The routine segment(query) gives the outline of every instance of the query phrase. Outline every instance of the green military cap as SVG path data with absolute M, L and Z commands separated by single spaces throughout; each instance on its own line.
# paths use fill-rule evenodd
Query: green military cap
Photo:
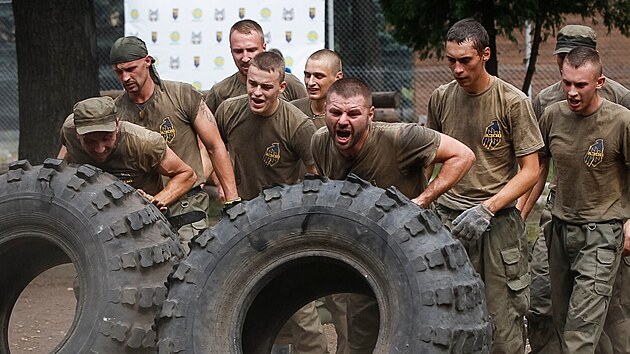
M 572 49 L 579 46 L 589 47 L 596 50 L 597 36 L 593 29 L 587 26 L 579 25 L 567 25 L 560 30 L 557 35 L 557 39 L 555 51 L 552 53 L 555 55 L 561 53 L 567 53 Z
M 111 97 L 106 96 L 104 97 L 96 97 L 83 100 L 75 104 L 73 109 L 74 123 L 76 131 L 80 136 L 91 132 L 112 132 L 116 131 L 116 109 L 114 101 Z

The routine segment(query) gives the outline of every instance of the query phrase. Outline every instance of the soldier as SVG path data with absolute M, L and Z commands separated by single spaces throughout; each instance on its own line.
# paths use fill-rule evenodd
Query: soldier
M 310 55 L 305 65 L 304 74 L 304 81 L 308 93 L 308 97 L 298 99 L 290 102 L 312 119 L 315 125 L 318 129 L 325 125 L 325 108 L 327 91 L 331 84 L 337 80 L 343 77 L 341 57 L 335 52 L 328 49 L 321 49 Z
M 266 47 L 265 39 L 263 31 L 260 25 L 252 20 L 246 19 L 237 22 L 231 27 L 229 37 L 231 54 L 238 71 L 234 74 L 215 84 L 204 96 L 206 103 L 212 112 L 215 112 L 219 105 L 226 99 L 246 94 L 247 92 L 246 82 L 248 70 L 252 59 L 259 53 L 265 51 Z M 305 88 L 293 74 L 285 75 L 286 87 L 280 96 L 289 101 L 307 96 Z
M 229 156 L 219 134 L 214 117 L 202 99 L 202 95 L 189 84 L 159 79 L 154 64 L 154 60 L 148 53 L 145 43 L 137 37 L 130 36 L 119 38 L 113 45 L 110 52 L 110 62 L 117 77 L 125 89 L 125 93 L 116 99 L 116 105 L 122 120 L 126 120 L 160 133 L 171 149 L 196 172 L 197 180 L 193 188 L 187 192 L 186 196 L 170 206 L 168 215 L 172 219 L 176 217 L 182 225 L 178 231 L 186 246 L 190 239 L 208 227 L 207 211 L 209 206 L 209 197 L 200 186 L 205 181 L 199 144 L 199 139 L 207 150 L 228 206 L 239 199 L 235 185 L 232 167 Z
M 630 110 L 600 97 L 598 91 L 603 87 L 605 80 L 599 55 L 595 49 L 582 46 L 573 49 L 565 56 L 562 68 L 562 86 L 567 99 L 549 106 L 544 111 L 540 120 L 541 131 L 545 142 L 545 148 L 539 153 L 546 164 L 548 158 L 553 158 L 556 183 L 556 195 L 551 209 L 552 218 L 548 238 L 550 273 L 554 323 L 562 348 L 562 352 L 577 353 L 594 353 L 604 325 L 622 252 L 626 255 L 630 254 L 630 224 L 626 221 L 630 216 L 628 175 L 630 163 Z M 537 198 L 541 194 L 537 192 L 531 196 Z
M 295 107 L 279 97 L 286 87 L 284 61 L 277 54 L 270 52 L 261 52 L 248 63 L 247 84 L 247 95 L 229 99 L 220 104 L 216 113 L 219 129 L 234 161 L 237 188 L 240 196 L 247 200 L 258 196 L 264 187 L 277 183 L 293 184 L 300 180 L 303 163 L 309 173 L 316 173 L 310 149 L 310 140 L 315 130 L 313 123 Z M 291 317 L 294 351 L 298 353 L 327 353 L 327 343 L 314 303 L 310 303 Z
M 353 173 L 362 178 L 373 182 L 381 188 L 395 187 L 421 207 L 426 208 L 440 195 L 457 183 L 473 165 L 475 158 L 471 150 L 463 144 L 452 138 L 416 124 L 373 122 L 374 110 L 371 91 L 363 81 L 353 78 L 345 78 L 334 82 L 327 91 L 326 112 L 326 128 L 319 129 L 312 139 L 311 146 L 317 168 L 320 173 L 333 179 L 344 179 L 348 174 Z M 348 302 L 348 340 L 351 353 L 372 353 L 377 340 L 379 325 L 378 304 L 373 298 L 352 294 Z M 428 185 L 423 170 L 433 163 L 443 163 L 440 171 L 434 180 Z
M 95 97 L 78 102 L 64 123 L 61 132 L 61 140 L 67 150 L 64 158 L 68 163 L 91 164 L 117 177 L 137 189 L 162 211 L 183 196 L 194 184 L 196 176 L 192 168 L 184 163 L 168 146 L 159 134 L 125 121 L 119 121 L 114 102 L 110 97 Z M 162 175 L 168 178 L 168 183 L 163 187 Z
M 485 283 L 487 306 L 495 327 L 493 353 L 525 353 L 525 337 L 524 316 L 529 305 L 529 282 L 526 228 L 519 211 L 515 207 L 516 199 L 532 187 L 538 175 L 538 157 L 536 152 L 543 144 L 530 101 L 520 90 L 487 72 L 484 66 L 490 55 L 488 34 L 481 24 L 471 19 L 464 19 L 454 24 L 446 35 L 446 55 L 449 67 L 455 80 L 436 89 L 429 100 L 427 125 L 462 142 L 472 149 L 477 159 L 470 172 L 456 185 L 441 196 L 437 202 L 437 210 L 443 221 L 463 243 L 475 268 Z
M 560 344 L 553 328 L 551 290 L 549 275 L 548 251 L 546 241 L 550 232 L 551 208 L 555 194 L 555 182 L 550 184 L 550 191 L 544 208 L 541 213 L 539 235 L 533 246 L 530 269 L 532 275 L 531 292 L 531 302 L 527 317 L 528 323 L 528 337 L 532 353 L 562 353 Z M 606 322 L 598 347 L 597 353 L 630 353 L 630 337 L 626 335 L 630 330 L 630 298 L 624 295 L 629 291 L 630 280 L 623 280 L 630 276 L 630 256 L 620 265 Z M 558 32 L 556 46 L 553 53 L 556 57 L 560 74 L 564 59 L 571 49 L 580 46 L 596 49 L 597 41 L 596 33 L 589 26 L 575 25 L 567 25 Z M 539 120 L 545 108 L 554 103 L 567 100 L 562 88 L 562 82 L 558 81 L 539 92 L 533 102 L 534 112 Z M 601 97 L 630 109 L 630 91 L 617 82 L 606 77 L 605 85 L 597 91 Z M 525 220 L 536 202 L 532 197 L 528 199 L 527 194 L 519 199 L 519 208 Z M 542 163 L 539 180 L 534 188 L 537 193 L 542 193 L 545 186 L 550 164 Z

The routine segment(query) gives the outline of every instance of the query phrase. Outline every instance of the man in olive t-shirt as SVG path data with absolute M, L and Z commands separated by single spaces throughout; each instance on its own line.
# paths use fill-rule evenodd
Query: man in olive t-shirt
M 188 191 L 194 183 L 196 176 L 192 169 L 174 154 L 159 134 L 128 122 L 118 120 L 116 108 L 113 100 L 109 97 L 88 98 L 75 104 L 73 112 L 64 122 L 61 132 L 61 140 L 68 151 L 64 158 L 68 163 L 91 164 L 104 170 L 137 189 L 154 204 L 164 210 Z M 169 177 L 168 183 L 163 187 L 162 176 Z
M 550 231 L 551 209 L 555 193 L 555 181 L 549 184 L 550 191 L 545 206 L 541 212 L 539 236 L 534 242 L 531 252 L 530 270 L 532 275 L 530 308 L 527 316 L 528 324 L 528 337 L 532 354 L 559 354 L 563 352 L 553 329 L 551 290 L 549 276 L 548 249 L 546 243 L 547 235 Z M 598 351 L 605 353 L 611 351 L 606 348 L 611 347 L 614 354 L 630 353 L 630 336 L 624 335 L 630 332 L 630 297 L 621 295 L 630 292 L 630 257 L 625 257 L 619 268 L 616 282 L 603 333 L 600 339 Z M 597 49 L 597 36 L 594 30 L 587 26 L 579 25 L 567 25 L 558 32 L 555 50 L 559 71 L 561 74 L 564 58 L 571 49 L 581 46 Z M 561 80 L 540 91 L 533 101 L 533 106 L 536 116 L 539 120 L 545 108 L 554 103 L 566 100 Z M 630 109 L 630 91 L 617 82 L 606 77 L 605 84 L 598 91 L 599 96 Z M 536 202 L 528 193 L 519 199 L 519 207 L 525 221 Z M 533 189 L 541 193 L 545 187 L 550 163 L 541 161 L 539 180 Z
M 308 96 L 290 102 L 297 107 L 310 118 L 318 129 L 325 125 L 325 112 L 326 96 L 329 88 L 332 83 L 343 77 L 341 57 L 335 52 L 328 49 L 320 49 L 309 56 L 306 62 L 304 72 L 304 82 L 307 88 Z
M 630 163 L 630 110 L 600 97 L 598 91 L 605 83 L 598 52 L 593 48 L 581 46 L 573 49 L 567 54 L 562 67 L 562 84 L 567 99 L 545 108 L 540 121 L 541 132 L 545 141 L 545 148 L 539 152 L 543 161 L 553 157 L 556 180 L 556 195 L 551 210 L 552 218 L 547 243 L 549 255 L 553 320 L 562 348 L 562 352 L 576 352 L 595 353 L 606 319 L 621 256 L 630 254 L 630 213 L 628 176 Z M 538 192 L 532 194 L 533 199 L 541 196 Z
M 326 105 L 326 127 L 319 129 L 312 139 L 311 148 L 319 173 L 334 179 L 344 179 L 348 174 L 352 173 L 382 188 L 395 187 L 421 207 L 426 208 L 440 195 L 457 183 L 466 173 L 475 161 L 474 155 L 468 147 L 454 139 L 435 131 L 416 124 L 373 122 L 374 110 L 371 91 L 363 81 L 353 78 L 344 78 L 334 82 L 328 90 Z M 378 305 L 374 298 L 353 294 L 348 297 L 348 340 L 351 353 L 372 353 L 377 340 L 379 324 Z M 442 163 L 442 167 L 434 180 L 428 185 L 423 171 L 432 163 Z
M 302 166 L 306 166 L 307 172 L 316 173 L 310 149 L 310 140 L 315 130 L 313 123 L 293 105 L 279 98 L 286 85 L 284 81 L 285 70 L 284 62 L 280 56 L 272 52 L 261 52 L 253 58 L 247 72 L 247 95 L 231 98 L 220 104 L 216 113 L 219 129 L 234 162 L 237 188 L 240 196 L 246 200 L 254 198 L 259 195 L 263 188 L 278 183 L 295 184 L 302 178 Z M 326 338 L 323 333 L 323 329 L 313 303 L 310 303 L 291 316 L 290 325 L 300 327 L 301 331 L 294 331 L 293 338 L 294 351 L 298 353 L 322 353 L 327 352 Z
M 248 70 L 252 59 L 259 53 L 265 51 L 266 47 L 264 34 L 261 26 L 256 22 L 250 19 L 245 19 L 235 23 L 231 28 L 229 37 L 231 54 L 238 71 L 232 75 L 215 84 L 204 96 L 204 100 L 211 111 L 216 113 L 218 106 L 224 101 L 229 98 L 236 97 L 247 93 L 246 79 Z M 286 86 L 279 96 L 285 100 L 290 101 L 307 96 L 306 90 L 298 78 L 288 72 L 285 76 Z
M 463 243 L 475 268 L 485 283 L 487 307 L 495 327 L 493 353 L 525 353 L 525 329 L 524 316 L 529 305 L 529 289 L 528 256 L 525 224 L 515 206 L 517 198 L 534 186 L 538 173 L 538 160 L 537 151 L 543 144 L 529 99 L 519 89 L 486 72 L 485 63 L 490 57 L 489 37 L 482 25 L 470 18 L 456 22 L 447 32 L 445 51 L 449 67 L 455 80 L 436 89 L 429 99 L 427 126 L 457 139 L 472 149 L 477 159 L 469 173 L 457 184 L 438 199 L 437 210 L 443 221 Z
M 117 77 L 125 89 L 125 93 L 115 100 L 121 119 L 134 123 L 161 134 L 168 145 L 180 158 L 193 168 L 197 176 L 195 184 L 178 203 L 173 203 L 169 209 L 169 220 L 175 220 L 182 226 L 177 230 L 187 249 L 190 240 L 209 226 L 207 211 L 209 207 L 209 197 L 201 187 L 205 177 L 200 149 L 200 141 L 207 150 L 223 196 L 227 205 L 239 199 L 234 182 L 234 176 L 229 156 L 220 136 L 214 117 L 202 99 L 202 94 L 189 84 L 175 81 L 160 80 L 154 66 L 155 61 L 148 53 L 145 43 L 136 36 L 120 37 L 112 46 L 110 53 L 110 62 Z

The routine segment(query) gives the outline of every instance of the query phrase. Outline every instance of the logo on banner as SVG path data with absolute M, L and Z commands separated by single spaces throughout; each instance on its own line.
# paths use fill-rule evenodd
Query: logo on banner
M 130 16 L 132 20 L 137 20 L 139 16 L 139 11 L 136 9 L 132 9 L 130 12 Z
M 202 32 L 196 33 L 192 32 L 191 36 L 191 40 L 193 45 L 197 45 L 202 43 Z
M 241 8 L 243 7 L 239 8 L 239 18 L 242 19 L 244 18 L 245 14 L 245 8 Z
M 179 9 L 177 8 L 173 8 L 172 11 L 172 16 L 174 20 L 177 20 L 179 16 Z
M 154 22 L 158 21 L 159 17 L 159 9 L 154 10 L 150 9 L 149 10 L 149 21 Z
M 316 8 L 314 7 L 310 7 L 309 10 L 309 16 L 312 20 L 313 19 L 316 17 Z
M 317 42 L 318 38 L 319 37 L 317 32 L 315 31 L 309 31 L 307 34 L 307 38 L 309 42 L 314 43 L 312 42 Z
M 152 31 L 151 34 L 151 39 L 153 43 L 156 43 L 157 41 L 157 33 L 156 31 Z
M 215 38 L 216 38 L 217 43 L 220 43 L 222 40 L 222 31 L 217 31 L 216 34 Z
M 194 65 L 197 69 L 199 67 L 200 63 L 200 56 L 194 56 Z
M 283 9 L 283 19 L 286 21 L 293 21 L 294 17 L 294 8 L 292 8 L 288 10 L 284 8 Z
M 261 8 L 260 14 L 263 20 L 268 20 L 272 13 L 270 9 L 268 8 L 263 8 L 262 10 Z
M 224 8 L 220 10 L 215 8 L 215 12 L 214 17 L 216 21 L 223 21 L 225 18 L 225 10 Z M 239 9 L 239 18 L 240 16 L 240 11 L 241 9 Z M 244 9 L 241 10 L 245 11 L 244 10 Z
M 203 11 L 201 9 L 197 8 L 195 8 L 192 12 L 193 19 L 195 20 L 199 20 L 201 19 L 203 15 Z
M 292 57 L 289 56 L 285 58 L 285 65 L 288 67 L 292 67 L 294 65 L 294 61 Z
M 175 70 L 180 68 L 180 57 L 170 57 L 170 68 Z
M 192 83 L 192 86 L 196 89 L 200 91 L 201 89 L 202 91 L 202 83 L 198 81 L 196 81 Z
M 217 68 L 220 68 L 224 66 L 225 62 L 224 58 L 222 56 L 218 56 L 214 58 L 214 63 Z
M 180 40 L 181 37 L 179 32 L 175 31 L 174 31 L 170 34 L 170 38 L 173 44 L 178 44 Z
M 268 44 L 272 43 L 271 42 L 272 37 L 271 36 L 271 32 L 267 32 L 264 37 L 265 37 L 265 42 Z
M 288 44 L 289 43 L 290 43 L 292 39 L 292 31 L 285 31 L 285 38 Z

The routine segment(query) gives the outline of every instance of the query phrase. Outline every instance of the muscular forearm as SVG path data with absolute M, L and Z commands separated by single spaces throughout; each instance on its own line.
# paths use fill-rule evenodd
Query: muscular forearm
M 454 157 L 443 162 L 439 171 L 435 178 L 431 181 L 425 190 L 417 197 L 413 199 L 414 202 L 424 208 L 426 208 L 442 194 L 455 185 L 467 172 L 470 168 L 474 160 L 469 158 L 461 157 Z M 432 173 L 433 167 L 435 165 L 431 165 L 430 173 L 428 168 L 425 170 L 426 174 Z
M 533 161 L 529 161 L 525 167 L 521 165 L 521 169 L 517 173 L 503 188 L 501 191 L 489 199 L 483 202 L 484 206 L 494 213 L 512 203 L 526 192 L 533 187 L 537 180 L 539 168 L 538 167 L 538 159 L 536 155 Z
M 212 151 L 209 151 L 214 171 L 224 193 L 226 201 L 234 200 L 238 198 L 238 193 L 236 187 L 234 174 L 229 155 L 225 149 L 216 148 Z
M 537 181 L 533 188 L 529 191 L 519 198 L 519 202 L 518 206 L 521 211 L 521 213 L 523 220 L 526 220 L 537 201 L 544 189 L 549 169 L 549 165 L 547 161 L 547 163 L 541 162 L 540 169 Z
M 176 175 L 171 178 L 166 186 L 157 194 L 153 198 L 153 203 L 160 207 L 167 207 L 179 199 L 193 187 L 197 177 L 195 173 L 191 170 Z

